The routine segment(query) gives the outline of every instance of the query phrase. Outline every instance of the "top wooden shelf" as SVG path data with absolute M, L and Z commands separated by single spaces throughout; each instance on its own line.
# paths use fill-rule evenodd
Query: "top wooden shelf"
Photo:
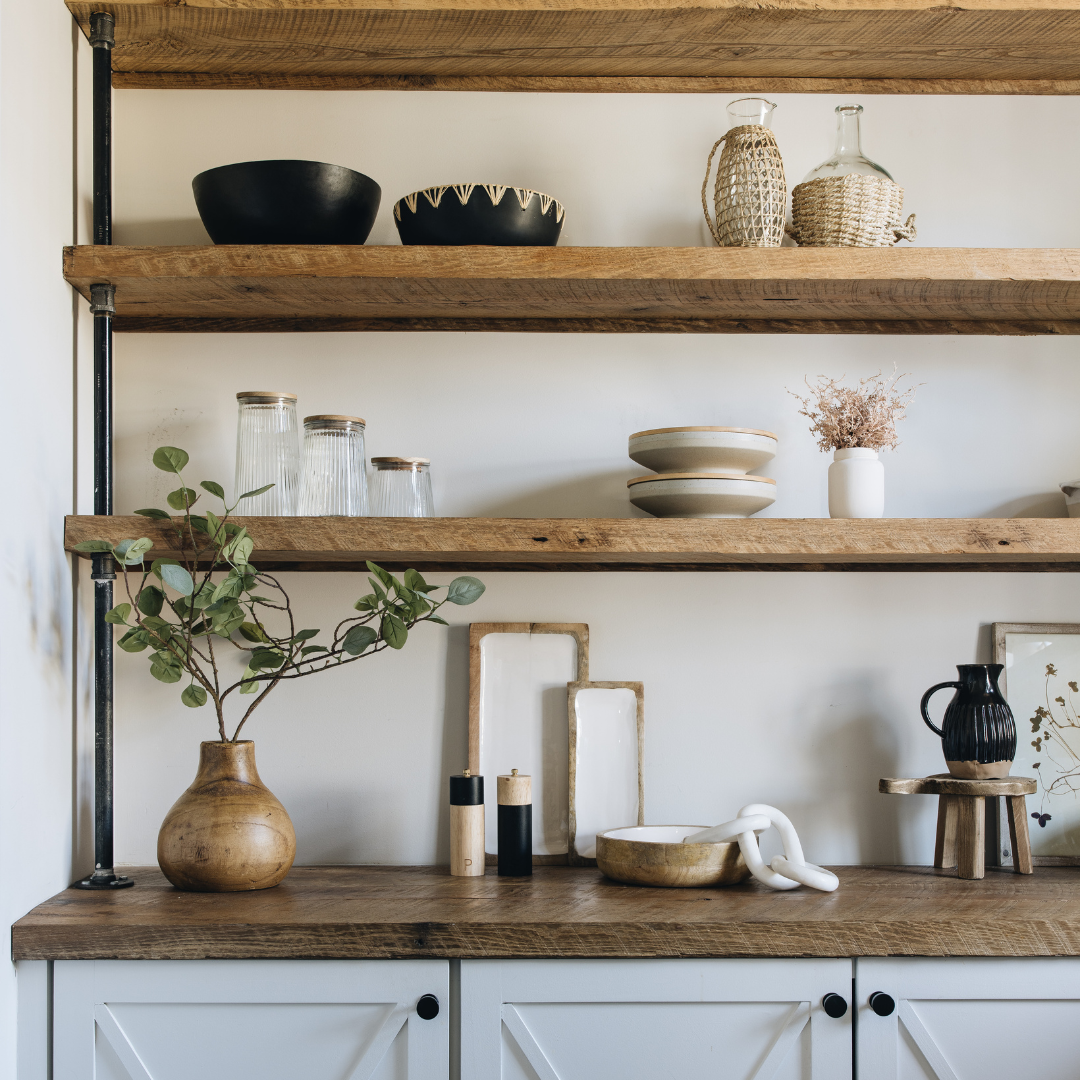
M 450 877 L 446 867 L 296 867 L 278 887 L 257 892 L 196 894 L 174 890 L 155 867 L 129 868 L 137 887 L 112 893 L 68 889 L 26 914 L 12 929 L 13 960 L 180 959 L 671 957 L 1044 956 L 1080 955 L 1080 902 L 1076 869 L 1041 867 L 1030 877 L 996 873 L 979 882 L 957 880 L 954 871 L 917 867 L 836 867 L 841 887 L 832 895 L 803 889 L 778 896 L 755 881 L 723 888 L 668 889 L 628 887 L 605 878 L 594 868 L 538 867 L 528 878 Z
M 115 15 L 114 86 L 132 88 L 206 88 L 415 89 L 640 92 L 1080 93 L 1080 0 L 968 0 L 962 5 L 931 0 L 100 0 L 67 0 L 85 32 L 92 12 L 107 11 Z

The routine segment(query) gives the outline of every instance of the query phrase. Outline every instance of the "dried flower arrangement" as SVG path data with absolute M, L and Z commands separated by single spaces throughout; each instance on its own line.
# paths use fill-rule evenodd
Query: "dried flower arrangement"
M 788 390 L 804 406 L 798 411 L 811 421 L 810 430 L 817 438 L 821 452 L 852 448 L 893 449 L 900 443 L 895 428 L 896 422 L 905 417 L 907 407 L 914 398 L 917 387 L 913 386 L 901 392 L 896 384 L 908 374 L 895 374 L 886 378 L 880 373 L 860 380 L 857 387 L 844 387 L 841 380 L 818 376 L 816 384 L 805 381 L 810 393 L 807 398 Z

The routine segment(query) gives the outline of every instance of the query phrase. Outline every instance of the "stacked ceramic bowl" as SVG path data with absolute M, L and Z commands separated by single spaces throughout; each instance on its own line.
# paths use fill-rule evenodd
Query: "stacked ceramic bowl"
M 629 456 L 637 463 L 654 471 L 655 475 L 638 477 L 628 482 L 631 503 L 656 517 L 715 518 L 747 518 L 775 502 L 775 480 L 747 474 L 762 467 L 776 455 L 777 437 L 772 433 L 753 429 L 722 427 L 683 427 L 647 430 L 630 435 Z

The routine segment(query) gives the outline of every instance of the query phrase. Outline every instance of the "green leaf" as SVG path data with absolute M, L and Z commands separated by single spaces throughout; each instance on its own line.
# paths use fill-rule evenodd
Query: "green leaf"
M 133 628 L 118 639 L 117 645 L 125 651 L 133 653 L 141 652 L 148 647 L 150 640 L 149 632 L 143 629 Z
M 217 497 L 224 500 L 224 488 L 219 484 L 212 481 L 203 481 L 199 484 L 204 490 Z
M 281 652 L 270 648 L 258 647 L 252 651 L 248 666 L 251 670 L 276 670 L 284 664 L 286 658 Z
M 342 643 L 343 650 L 351 655 L 358 655 L 363 652 L 378 639 L 378 634 L 370 627 L 362 625 L 352 626 L 346 634 Z
M 225 599 L 237 599 L 243 591 L 243 580 L 231 569 L 227 576 L 215 589 L 213 595 L 213 603 Z
M 453 579 L 449 587 L 447 597 L 448 601 L 457 605 L 464 606 L 472 604 L 482 596 L 485 591 L 485 586 L 479 579 L 469 576 L 464 576 Z
M 432 622 L 437 623 L 441 625 L 449 626 L 450 624 L 445 620 L 437 615 L 429 615 L 424 621 Z
M 207 695 L 204 688 L 196 684 L 192 683 L 182 692 L 181 701 L 187 706 L 193 708 L 204 706 L 207 700 Z
M 159 633 L 166 628 L 172 628 L 172 624 L 157 616 L 147 616 L 142 620 L 142 624 L 145 628 L 153 631 Z
M 81 552 L 92 553 L 103 553 L 112 551 L 112 545 L 106 541 L 100 540 L 88 540 L 74 545 L 74 550 Z
M 137 606 L 144 615 L 151 616 L 158 616 L 163 606 L 164 600 L 164 592 L 156 586 L 146 585 L 140 592 L 137 598 Z
M 383 616 L 381 627 L 382 639 L 393 649 L 398 650 L 404 646 L 407 640 L 408 632 L 403 622 L 395 615 L 389 613 Z
M 293 644 L 308 640 L 317 636 L 322 631 L 317 629 L 304 629 L 295 634 L 291 640 Z
M 194 584 L 190 574 L 184 567 L 174 563 L 161 566 L 160 575 L 163 583 L 184 596 L 191 596 L 194 591 Z
M 160 558 L 153 561 L 151 565 L 151 570 L 160 580 L 162 577 L 162 568 L 167 565 L 179 565 L 177 560 L 170 558 Z
M 242 637 L 251 642 L 268 642 L 269 639 L 263 630 L 255 623 L 246 621 L 241 623 L 238 629 Z
M 382 583 L 386 589 L 391 589 L 393 582 L 393 578 L 388 572 L 370 561 L 366 561 L 366 565 L 370 572 L 374 574 Z
M 301 656 L 306 656 L 313 653 L 322 652 L 328 652 L 327 647 L 319 645 L 315 645 L 311 646 L 307 646 L 301 649 Z
M 387 593 L 377 581 L 369 577 L 369 582 L 373 589 L 378 601 L 385 603 L 387 599 Z
M 225 534 L 222 529 L 222 521 L 211 511 L 207 510 L 205 517 L 207 524 L 207 531 L 212 540 L 219 545 L 225 542 Z
M 215 587 L 213 583 L 209 581 L 204 581 L 193 594 L 191 601 L 193 608 L 197 610 L 201 610 L 210 606 L 213 602 Z
M 169 505 L 174 509 L 183 511 L 189 508 L 200 496 L 193 490 L 183 486 L 168 494 L 166 498 Z
M 183 678 L 183 673 L 180 667 L 165 663 L 159 658 L 163 655 L 159 652 L 154 654 L 151 660 L 151 675 L 159 681 L 169 684 L 178 682 Z
M 144 537 L 136 540 L 132 539 L 126 539 L 119 542 L 113 550 L 114 557 L 122 564 L 131 565 L 141 563 L 146 552 L 153 546 L 153 542 L 148 538 Z
M 259 683 L 254 677 L 256 673 L 250 668 L 246 668 L 241 677 L 241 684 L 239 693 L 244 695 L 251 694 L 257 694 L 260 689 Z
M 239 496 L 240 500 L 253 497 L 261 494 L 269 490 L 276 485 L 274 483 L 270 483 L 252 491 L 247 492 Z
M 107 623 L 118 625 L 127 625 L 127 619 L 131 612 L 131 605 L 128 603 L 121 603 L 113 608 L 105 614 L 104 618 Z
M 428 592 L 438 587 L 436 586 L 428 585 L 420 573 L 411 568 L 406 570 L 404 577 L 404 583 L 410 589 L 416 592 Z
M 236 537 L 223 551 L 223 555 L 238 566 L 246 566 L 254 548 L 254 544 L 251 538 L 245 535 Z
M 188 520 L 194 532 L 205 534 L 209 532 L 207 520 L 205 516 L 195 515 L 188 515 Z
M 173 447 L 160 447 L 153 453 L 153 464 L 162 471 L 171 472 L 179 474 L 189 461 L 189 456 L 184 450 Z
M 137 509 L 134 513 L 138 515 L 145 516 L 149 518 L 163 520 L 171 520 L 170 515 L 166 512 L 159 509 Z
M 354 609 L 362 611 L 372 611 L 377 609 L 379 605 L 376 595 L 373 593 L 360 598 L 354 605 Z
M 237 606 L 229 611 L 221 614 L 212 620 L 212 630 L 221 637 L 230 637 L 238 629 L 244 620 L 244 611 Z

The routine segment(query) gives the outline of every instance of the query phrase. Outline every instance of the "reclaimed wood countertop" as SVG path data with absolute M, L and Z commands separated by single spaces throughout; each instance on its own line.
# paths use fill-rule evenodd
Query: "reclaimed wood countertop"
M 983 880 L 959 880 L 953 871 L 921 867 L 837 867 L 841 887 L 832 895 L 804 889 L 775 893 L 754 882 L 727 888 L 660 889 L 628 886 L 609 881 L 593 868 L 539 867 L 529 879 L 500 879 L 491 869 L 484 878 L 453 878 L 444 867 L 296 867 L 280 886 L 266 891 L 223 894 L 187 893 L 174 890 L 155 867 L 124 869 L 138 882 L 134 888 L 108 894 L 68 889 L 33 910 L 13 926 L 13 959 L 396 958 L 718 957 L 987 956 L 1080 956 L 1080 868 L 1038 868 L 1032 877 L 994 870 Z

